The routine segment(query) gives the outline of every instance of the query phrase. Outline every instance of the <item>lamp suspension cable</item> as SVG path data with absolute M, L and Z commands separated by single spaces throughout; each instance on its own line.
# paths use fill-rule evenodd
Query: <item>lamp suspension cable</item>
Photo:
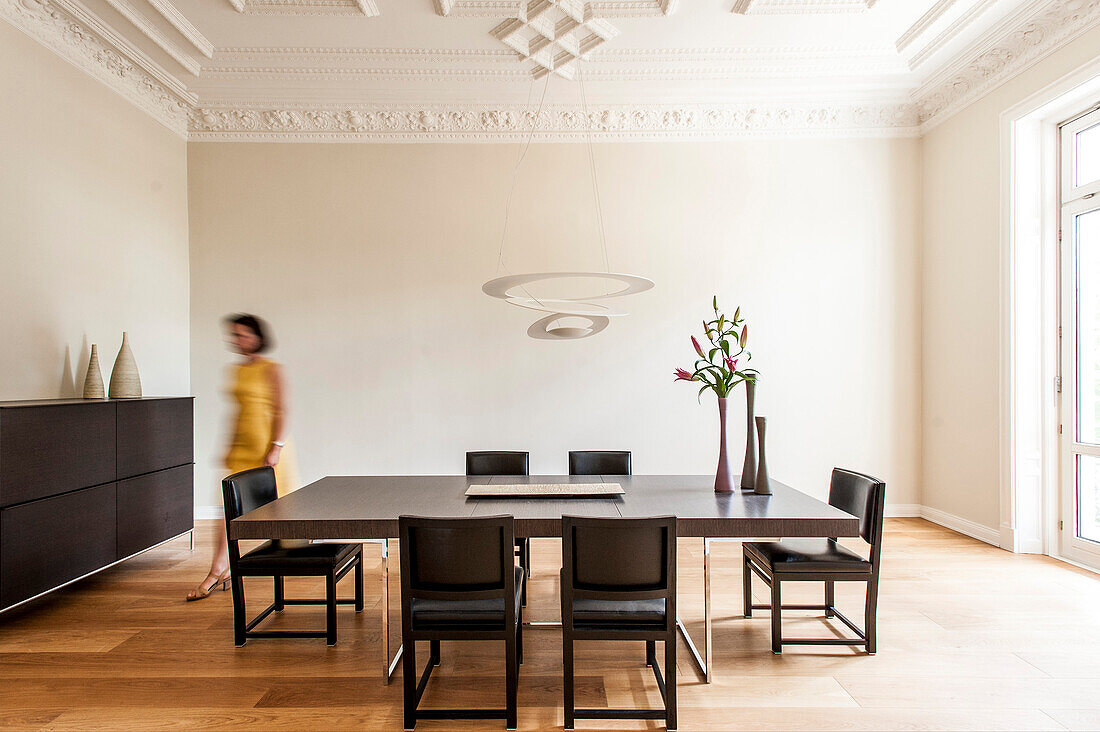
M 587 101 L 584 78 L 587 71 L 582 67 L 578 69 L 578 77 L 584 115 L 591 180 L 598 228 L 604 264 L 605 272 L 610 273 L 609 263 L 603 214 L 596 167 L 595 162 L 592 135 L 592 122 Z
M 537 110 L 529 127 L 527 138 L 517 158 L 512 172 L 508 195 L 507 194 L 504 216 L 504 222 L 498 254 L 497 273 L 503 270 L 507 271 L 503 258 L 503 253 L 505 246 L 510 217 L 510 210 L 517 181 L 518 173 L 530 147 L 536 127 L 541 116 L 549 85 L 551 74 L 547 74 Z M 529 109 L 535 82 L 533 77 L 529 86 L 527 107 Z

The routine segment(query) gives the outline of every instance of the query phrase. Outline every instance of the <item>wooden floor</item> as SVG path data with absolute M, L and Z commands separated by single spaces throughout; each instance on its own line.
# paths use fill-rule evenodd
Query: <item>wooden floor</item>
M 780 656 L 770 654 L 767 612 L 747 621 L 741 615 L 740 546 L 730 542 L 713 548 L 716 680 L 703 685 L 681 642 L 679 649 L 679 717 L 682 730 L 1099 729 L 1100 713 L 1100 577 L 1043 557 L 1011 555 L 918 519 L 888 520 L 879 619 L 879 653 L 871 658 L 846 649 L 790 648 Z M 203 575 L 216 523 L 200 522 L 195 553 L 182 538 L 0 618 L 0 727 L 7 729 L 124 730 L 256 728 L 266 730 L 401 729 L 401 683 L 381 684 L 378 572 L 367 570 L 367 610 L 340 609 L 339 645 L 328 649 L 321 640 L 255 640 L 239 650 L 232 643 L 230 594 L 221 593 L 201 603 L 185 603 L 184 594 Z M 641 644 L 586 644 L 578 649 L 578 705 L 628 707 L 660 702 Z M 502 648 L 489 644 L 443 645 L 443 656 L 425 698 L 425 706 L 503 705 Z M 529 629 L 525 637 L 526 657 L 520 679 L 520 729 L 561 728 L 560 632 Z M 537 540 L 529 618 L 556 618 L 558 542 Z M 680 609 L 693 634 L 701 640 L 701 540 L 682 540 L 680 551 Z M 323 608 L 289 608 L 278 625 L 321 628 Z M 829 635 L 823 621 L 791 612 L 790 633 Z M 421 722 L 417 729 L 503 729 L 502 721 L 455 723 Z M 838 602 L 856 618 L 861 610 L 861 589 L 838 585 Z M 656 722 L 580 723 L 577 728 L 660 729 Z M 250 601 L 257 610 L 270 599 L 269 583 L 249 579 Z M 288 582 L 288 596 L 321 595 L 318 584 Z M 816 599 L 820 585 L 789 593 L 792 602 Z M 392 612 L 395 643 L 400 613 Z M 368 568 L 378 551 L 367 546 Z

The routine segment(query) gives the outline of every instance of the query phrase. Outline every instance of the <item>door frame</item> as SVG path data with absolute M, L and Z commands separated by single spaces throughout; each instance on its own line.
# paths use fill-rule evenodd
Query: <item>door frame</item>
M 1015 552 L 1060 555 L 1061 486 L 1059 469 L 1061 458 L 1057 428 L 1061 415 L 1056 386 L 1060 365 L 1057 331 L 1060 307 L 1058 237 L 1061 220 L 1061 198 L 1059 168 L 1059 127 L 1100 103 L 1100 59 L 1094 59 L 1001 113 L 999 120 L 1001 152 L 1000 231 L 999 264 L 1000 274 L 999 403 L 999 437 L 1000 547 Z

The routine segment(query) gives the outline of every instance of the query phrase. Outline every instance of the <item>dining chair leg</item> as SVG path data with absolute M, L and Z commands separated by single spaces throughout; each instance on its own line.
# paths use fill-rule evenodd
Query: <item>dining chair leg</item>
M 665 651 L 665 692 L 666 730 L 673 730 L 677 729 L 677 698 L 676 641 L 675 632 L 664 641 Z M 708 668 L 711 661 L 708 657 Z
M 771 618 L 772 640 L 772 652 L 778 654 L 782 652 L 782 615 L 781 582 L 778 576 L 773 575 L 771 585 Z
M 752 572 L 749 565 L 749 558 L 745 556 L 743 562 L 743 598 L 744 618 L 752 618 Z
M 332 646 L 336 645 L 337 635 L 337 603 L 335 571 L 331 569 L 326 577 L 326 641 L 327 645 Z
M 403 688 L 404 730 L 412 730 L 416 727 L 417 685 L 417 679 L 415 661 L 415 641 L 403 635 L 402 642 L 402 666 Z
M 656 664 L 655 641 L 651 640 L 645 641 L 646 647 L 646 666 L 651 667 Z
M 835 583 L 832 579 L 825 581 L 825 617 L 828 618 L 834 616 L 835 600 Z
M 864 632 L 867 640 L 866 647 L 867 653 L 874 655 L 877 651 L 877 628 L 876 630 L 877 601 L 878 589 L 876 580 L 867 582 Z
M 506 648 L 506 728 L 514 731 L 517 727 L 518 662 L 517 653 L 517 635 L 512 635 L 505 640 Z
M 568 730 L 574 729 L 575 723 L 574 678 L 574 663 L 572 638 L 563 633 L 563 676 L 564 698 L 564 728 Z
M 440 664 L 440 640 L 431 640 L 429 643 L 429 659 L 428 663 L 432 666 L 438 667 Z
M 353 580 L 355 584 L 355 594 L 354 592 L 355 602 L 354 607 L 356 612 L 362 612 L 364 608 L 364 571 L 362 550 L 360 549 L 359 555 L 356 561 Z
M 274 592 L 274 599 L 273 603 L 275 611 L 283 611 L 285 606 L 285 578 L 279 575 L 273 576 Z
M 521 607 L 527 607 L 527 594 L 528 578 L 530 575 L 530 539 L 520 539 L 519 554 L 520 565 L 523 570 L 523 575 L 521 593 Z
M 522 607 L 521 611 L 517 617 L 517 626 L 516 630 L 517 646 L 517 662 L 521 667 L 523 663 L 523 630 Z
M 245 645 L 246 641 L 246 622 L 247 624 L 243 579 L 238 577 L 235 572 L 231 578 L 231 585 L 234 614 L 234 641 L 236 647 L 241 647 Z

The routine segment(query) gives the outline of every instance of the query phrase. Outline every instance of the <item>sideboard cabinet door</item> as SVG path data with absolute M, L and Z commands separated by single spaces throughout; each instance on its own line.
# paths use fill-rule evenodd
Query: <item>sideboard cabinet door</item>
M 193 462 L 193 400 L 188 398 L 117 402 L 117 423 L 118 479 L 127 478 Z
M 193 465 L 186 465 L 119 481 L 117 496 L 117 558 L 122 559 L 183 533 L 193 528 Z
M 116 480 L 116 465 L 115 402 L 103 402 L 37 407 L 0 408 L 0 506 L 8 506 Z
M 116 557 L 115 517 L 116 505 L 116 485 L 112 483 L 0 510 L 0 607 L 6 607 L 113 563 Z

